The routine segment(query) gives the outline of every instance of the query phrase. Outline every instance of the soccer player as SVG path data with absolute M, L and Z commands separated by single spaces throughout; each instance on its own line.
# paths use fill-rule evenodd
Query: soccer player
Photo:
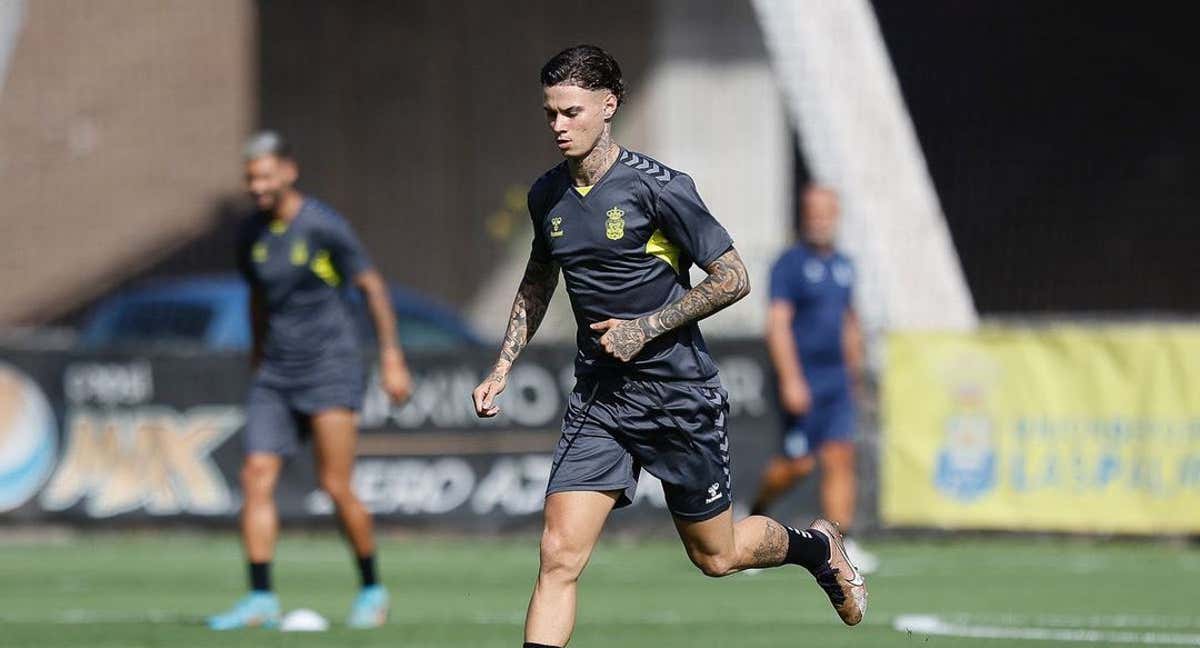
M 254 626 L 274 627 L 279 622 L 280 602 L 271 590 L 270 567 L 278 532 L 278 519 L 273 494 L 284 460 L 297 451 L 302 440 L 312 439 L 320 487 L 331 497 L 341 526 L 357 561 L 362 587 L 351 607 L 348 625 L 363 628 L 384 624 L 389 604 L 388 592 L 378 581 L 371 516 L 350 488 L 357 438 L 357 414 L 365 392 L 365 373 L 352 320 L 338 289 L 347 280 L 363 292 L 378 338 L 381 383 L 386 393 L 397 402 L 407 399 L 412 384 L 396 334 L 396 323 L 385 283 L 347 222 L 331 208 L 294 188 L 299 168 L 279 134 L 267 131 L 253 136 L 244 149 L 247 188 L 259 211 L 246 222 L 238 244 L 238 265 L 250 286 L 250 306 L 254 342 L 251 360 L 255 372 L 248 395 L 244 439 L 246 453 L 241 474 L 244 497 L 241 526 L 251 591 L 226 612 L 207 619 L 210 628 L 222 630 Z
M 863 336 L 850 299 L 854 273 L 850 260 L 834 248 L 840 210 L 836 193 L 825 187 L 809 186 L 803 195 L 802 240 L 782 255 L 772 267 L 766 339 L 776 374 L 784 425 L 781 453 L 767 464 L 751 514 L 762 516 L 773 502 L 814 469 L 814 454 L 821 466 L 820 498 L 823 516 L 838 523 L 845 536 L 853 524 L 856 492 L 854 435 L 855 429 L 854 392 L 860 392 L 863 373 Z M 875 569 L 878 560 L 847 537 L 844 542 L 853 562 L 868 574 Z
M 726 395 L 696 322 L 744 297 L 750 289 L 744 265 L 728 234 L 704 206 L 690 177 L 616 144 L 610 129 L 624 92 L 619 64 L 601 48 L 582 44 L 559 53 L 542 67 L 543 107 L 556 144 L 566 159 L 537 180 L 527 195 L 534 230 L 532 247 L 496 364 L 471 396 L 479 417 L 498 415 L 497 396 L 504 390 L 511 367 L 540 324 L 562 271 L 577 323 L 576 386 L 569 400 L 547 490 L 539 571 L 525 622 L 525 648 L 565 646 L 574 627 L 577 582 L 611 509 L 630 504 L 641 467 L 660 479 L 680 537 L 691 560 L 706 576 L 725 576 L 745 569 L 797 564 L 812 572 L 845 623 L 858 624 L 867 605 L 864 581 L 844 553 L 836 526 L 822 519 L 800 531 L 761 515 L 734 522 L 731 512 Z M 709 275 L 693 288 L 687 270 L 695 262 Z

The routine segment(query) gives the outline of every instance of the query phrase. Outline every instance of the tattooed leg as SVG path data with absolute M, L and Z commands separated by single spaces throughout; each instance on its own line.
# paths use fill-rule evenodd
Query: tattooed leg
M 677 519 L 676 526 L 690 558 L 707 575 L 717 577 L 731 574 L 747 569 L 777 567 L 786 564 L 797 564 L 812 570 L 828 559 L 828 544 L 820 535 L 786 526 L 775 520 L 764 516 L 750 516 L 733 524 L 731 511 L 726 511 L 712 519 L 700 522 L 690 522 Z

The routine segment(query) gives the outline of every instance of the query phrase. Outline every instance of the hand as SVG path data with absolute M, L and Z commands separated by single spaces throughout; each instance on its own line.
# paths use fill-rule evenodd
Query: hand
M 793 381 L 789 381 L 780 385 L 780 397 L 782 406 L 787 413 L 794 416 L 799 416 L 805 414 L 810 410 L 812 399 L 810 390 L 805 380 L 801 379 Z
M 483 418 L 493 417 L 500 413 L 500 408 L 495 405 L 495 400 L 506 387 L 507 375 L 501 371 L 495 370 L 471 393 L 475 411 L 478 417 Z
M 383 352 L 381 359 L 381 379 L 383 388 L 394 403 L 401 404 L 407 401 L 412 391 L 412 378 L 402 357 L 395 349 Z
M 605 352 L 623 362 L 628 362 L 642 350 L 648 340 L 645 332 L 640 325 L 640 320 L 629 320 L 609 319 L 604 321 L 591 324 L 590 328 L 595 331 L 605 331 L 599 341 Z

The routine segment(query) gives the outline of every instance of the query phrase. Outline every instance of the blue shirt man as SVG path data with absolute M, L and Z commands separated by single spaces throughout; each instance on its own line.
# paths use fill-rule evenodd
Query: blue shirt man
M 861 376 L 863 358 L 861 330 L 851 302 L 855 271 L 851 260 L 834 247 L 839 215 L 838 196 L 828 188 L 812 186 L 803 195 L 802 240 L 783 253 L 771 269 L 767 343 L 776 375 L 783 428 L 781 453 L 768 464 L 752 512 L 759 514 L 814 468 L 817 459 L 822 466 L 821 501 L 824 516 L 838 523 L 845 532 L 851 528 L 855 508 L 856 490 L 854 437 L 856 425 L 855 384 Z M 862 570 L 870 572 L 875 559 L 847 539 L 846 548 Z

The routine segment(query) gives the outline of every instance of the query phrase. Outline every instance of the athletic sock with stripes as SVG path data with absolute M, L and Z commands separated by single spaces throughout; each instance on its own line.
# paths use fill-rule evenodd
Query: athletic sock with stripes
M 811 571 L 826 563 L 830 557 L 830 549 L 828 541 L 823 534 L 805 530 L 799 530 L 790 526 L 784 525 L 788 535 L 789 542 L 784 563 L 800 565 Z

